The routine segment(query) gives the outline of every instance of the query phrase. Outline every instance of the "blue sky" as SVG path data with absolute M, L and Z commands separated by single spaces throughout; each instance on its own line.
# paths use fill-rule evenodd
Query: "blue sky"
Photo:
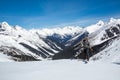
M 52 28 L 50 27 L 65 26 L 69 25 L 82 26 L 86 26 L 95 23 L 99 20 L 105 20 L 105 21 L 112 17 L 115 18 L 120 18 L 120 0 L 0 0 L 0 22 L 5 21 L 12 25 L 19 25 L 27 29 L 36 28 L 42 28 L 47 27 Z

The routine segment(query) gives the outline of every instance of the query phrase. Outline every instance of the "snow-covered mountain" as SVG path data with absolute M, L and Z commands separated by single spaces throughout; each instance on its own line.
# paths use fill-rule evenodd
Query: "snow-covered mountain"
M 112 62 L 113 60 L 116 61 L 120 61 L 120 47 L 119 49 L 120 45 L 119 47 L 120 43 L 119 45 L 120 31 L 120 19 L 115 19 L 111 18 L 110 21 L 105 23 L 106 22 L 100 21 L 96 24 L 91 26 L 92 27 L 88 26 L 88 27 L 84 29 L 89 32 L 88 37 L 90 44 L 93 49 L 94 53 L 93 54 L 94 56 L 90 59 L 93 60 L 101 60 L 99 59 L 104 60 L 105 58 L 107 62 L 108 61 Z M 82 40 L 83 39 L 85 39 L 83 38 L 87 36 L 84 36 L 82 34 L 78 36 L 79 38 L 75 38 L 75 37 L 70 40 L 70 43 L 73 42 L 77 41 L 75 40 L 78 39 L 78 42 L 65 49 L 57 54 L 53 56 L 53 59 L 59 59 L 74 58 L 74 56 L 75 54 L 80 52 L 79 58 L 83 58 L 81 59 L 85 58 L 84 52 L 81 52 L 80 49 L 81 49 L 79 45 L 82 43 Z M 81 40 L 81 36 L 82 38 Z
M 80 48 L 79 45 L 83 39 L 87 36 L 88 36 L 90 44 L 92 47 L 94 51 L 94 55 L 91 59 L 91 60 L 95 60 L 109 58 L 113 60 L 118 60 L 119 62 L 119 55 L 120 57 L 119 51 L 120 51 L 119 47 L 120 23 L 120 19 L 117 19 L 111 18 L 109 22 L 104 22 L 100 20 L 98 23 L 91 25 L 85 28 L 70 26 L 69 26 L 62 28 L 44 29 L 36 29 L 26 30 L 22 28 L 19 26 L 11 26 L 6 22 L 4 22 L 0 23 L 0 46 L 1 62 L 3 57 L 3 61 L 6 60 L 8 61 L 9 59 L 14 60 L 23 61 L 38 60 L 42 60 L 51 58 L 55 59 L 72 58 L 78 52 Z M 82 52 L 79 57 L 83 59 L 84 58 L 84 54 Z M 114 55 L 116 56 L 113 56 L 113 52 L 116 51 Z M 106 56 L 109 55 L 111 56 Z M 118 59 L 115 58 L 117 57 Z
M 22 28 L 19 26 L 10 26 L 7 22 L 4 22 L 0 23 L 0 53 L 8 55 L 9 56 L 13 56 L 9 59 L 20 60 L 18 61 L 34 60 L 42 60 L 47 58 L 57 53 L 64 48 L 64 43 L 68 40 L 77 35 L 81 33 L 82 29 L 83 28 L 77 27 L 70 27 L 60 28 L 50 29 L 34 30 L 26 30 Z
M 116 19 L 112 18 L 110 20 L 110 22 L 109 22 L 97 32 L 93 33 L 97 35 L 93 37 L 95 38 L 90 39 L 91 45 L 97 45 L 107 42 L 105 43 L 108 43 L 103 46 L 104 47 L 101 51 L 91 58 L 91 59 L 95 60 L 99 60 L 113 62 L 120 62 L 120 42 L 119 44 L 120 40 L 120 19 Z
M 1 74 L 0 80 L 27 80 L 25 79 L 34 80 L 81 80 L 79 79 L 88 80 L 120 80 L 120 27 L 120 19 L 115 19 L 111 18 L 109 22 L 103 22 L 101 21 L 96 24 L 93 25 L 83 29 L 79 27 L 73 27 L 57 28 L 53 29 L 31 30 L 26 30 L 18 26 L 10 26 L 8 23 L 4 22 L 0 24 L 0 76 Z M 80 48 L 80 44 L 82 43 L 82 41 L 86 36 L 88 37 L 91 47 L 93 48 L 94 54 L 95 55 L 91 56 L 90 61 L 86 64 L 84 60 L 81 60 L 85 58 L 84 53 L 80 52 L 81 46 Z M 74 56 L 76 53 L 80 53 L 79 58 L 82 58 L 79 60 L 75 59 Z M 7 62 L 10 61 L 15 61 L 13 60 L 22 61 L 30 61 L 32 60 L 32 62 Z M 44 60 L 50 58 L 55 59 L 62 59 L 64 60 Z M 45 61 L 35 61 L 37 60 L 43 60 Z
M 97 60 L 109 62 L 120 63 L 120 37 L 118 37 L 116 38 L 112 40 L 111 39 L 111 43 L 110 41 L 106 48 L 101 51 L 92 57 L 91 56 L 91 60 Z
M 98 30 L 106 24 L 104 23 L 101 19 L 98 23 L 91 25 L 85 28 L 89 33 L 92 33 Z
M 89 39 L 91 43 L 91 45 L 96 45 L 104 42 L 110 39 L 119 35 L 120 33 L 120 19 L 117 19 L 111 18 L 109 22 L 103 25 L 101 28 L 94 32 L 89 35 L 90 38 Z

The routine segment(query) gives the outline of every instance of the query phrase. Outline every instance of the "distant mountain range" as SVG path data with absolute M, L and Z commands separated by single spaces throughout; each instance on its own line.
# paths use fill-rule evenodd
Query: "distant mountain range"
M 4 22 L 0 23 L 0 61 L 28 61 L 41 60 L 52 59 L 50 58 L 57 59 L 65 59 L 72 58 L 72 56 L 76 54 L 79 50 L 78 46 L 74 46 L 77 45 L 85 36 L 86 38 L 86 34 L 88 34 L 90 45 L 93 47 L 94 51 L 94 56 L 91 57 L 92 60 L 99 60 L 97 59 L 104 60 L 120 60 L 120 45 L 119 41 L 120 37 L 119 38 L 120 32 L 120 19 L 117 19 L 111 18 L 109 22 L 104 22 L 100 20 L 98 23 L 91 25 L 85 28 L 82 28 L 78 26 L 68 26 L 63 28 L 43 29 L 36 29 L 26 30 L 19 26 L 11 26 L 6 22 Z M 84 58 L 84 55 L 82 54 L 81 53 L 80 58 Z

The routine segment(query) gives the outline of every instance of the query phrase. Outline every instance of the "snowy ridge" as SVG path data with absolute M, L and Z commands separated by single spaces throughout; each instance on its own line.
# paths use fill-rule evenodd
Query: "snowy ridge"
M 103 27 L 105 23 L 104 22 L 100 20 L 97 24 L 91 25 L 85 28 L 89 33 L 92 33 L 98 30 L 102 27 Z
M 20 50 L 25 53 L 23 54 L 25 55 L 28 55 L 34 57 L 34 58 L 42 60 L 47 58 L 48 57 L 49 57 L 57 53 L 61 50 L 62 50 L 62 47 L 58 45 L 59 43 L 52 39 L 54 38 L 59 40 L 62 39 L 65 43 L 64 39 L 67 40 L 66 38 L 69 36 L 71 36 L 68 38 L 71 38 L 75 36 L 77 34 L 79 34 L 82 29 L 83 28 L 77 27 L 72 27 L 68 26 L 70 27 L 60 28 L 51 29 L 35 30 L 29 30 L 29 31 L 24 29 L 19 26 L 14 26 L 14 27 L 9 25 L 7 22 L 3 22 L 1 23 L 0 24 L 0 47 L 6 46 L 6 48 L 9 47 L 9 48 L 11 47 L 12 48 L 13 47 Z M 20 53 L 16 53 L 14 56 L 19 55 L 17 54 L 22 55 L 24 55 L 22 54 Z M 55 35 L 56 33 L 57 35 L 57 36 Z M 11 52 L 10 50 L 9 52 Z
M 81 41 L 88 33 L 88 31 L 87 31 L 84 29 L 83 29 L 80 34 L 77 35 L 71 39 L 66 42 L 65 46 L 72 46 Z
M 90 44 L 92 47 L 103 44 L 101 45 L 105 48 L 101 50 L 105 50 L 112 45 L 110 45 L 110 43 L 102 44 L 110 40 L 111 43 L 112 44 L 114 44 L 114 39 L 120 36 L 120 19 L 117 19 L 111 18 L 109 22 L 107 22 L 107 23 L 100 20 L 97 24 L 94 24 L 89 26 L 85 28 L 81 28 L 77 26 L 76 27 L 72 26 L 68 26 L 63 28 L 45 29 L 39 30 L 40 29 L 36 29 L 26 30 L 19 26 L 11 26 L 6 22 L 4 22 L 0 23 L 0 49 L 1 49 L 0 53 L 7 54 L 8 56 L 8 54 L 12 56 L 13 57 L 20 58 L 21 60 L 21 56 L 23 56 L 24 54 L 25 58 L 23 59 L 28 60 L 32 57 L 32 60 L 38 59 L 40 60 L 44 60 L 50 58 L 61 51 L 63 51 L 67 46 L 72 47 L 77 44 L 86 36 L 85 34 L 89 33 L 89 36 L 88 34 Z M 98 50 L 97 52 L 99 51 L 101 55 L 101 51 Z M 14 50 L 10 51 L 12 50 L 10 49 L 16 49 Z M 6 49 L 8 53 L 5 52 Z M 116 44 L 117 42 L 117 41 L 115 42 Z M 98 52 L 97 54 L 99 54 Z M 105 46 L 107 47 L 104 47 Z M 119 52 L 119 49 L 118 50 Z
M 80 32 L 82 29 L 81 27 L 75 26 L 77 27 L 73 26 L 65 26 L 67 27 L 59 28 L 55 28 L 51 29 L 45 28 L 41 30 L 37 29 L 31 29 L 30 32 L 35 33 L 33 32 L 37 32 L 42 36 L 50 36 L 54 34 L 58 34 L 62 36 L 69 35 L 73 35 Z
M 109 22 L 105 24 L 98 30 L 89 35 L 90 39 L 91 46 L 92 45 L 97 45 L 102 43 L 105 42 L 105 41 L 110 39 L 114 37 L 119 35 L 120 31 L 119 33 L 120 29 L 120 24 L 119 26 L 120 22 L 120 19 L 115 19 L 111 18 Z
M 119 44 L 120 40 L 120 19 L 117 19 L 111 18 L 109 22 L 103 25 L 103 27 L 102 27 L 98 30 L 92 34 L 89 35 L 90 38 L 89 39 L 91 45 L 93 46 L 101 44 L 109 40 L 111 41 L 105 45 L 107 45 L 106 48 L 101 51 L 91 58 L 91 59 L 95 60 L 99 60 L 105 62 L 103 61 L 108 62 L 112 62 L 119 63 L 120 61 L 120 42 Z
M 120 37 L 120 23 L 119 19 L 115 19 L 111 18 L 110 21 L 101 26 L 100 27 L 100 28 L 96 30 L 94 27 L 93 27 L 90 28 L 90 29 L 95 31 L 89 34 L 88 35 L 88 39 L 90 43 L 90 45 L 93 49 L 93 55 L 100 55 L 96 57 L 99 58 L 101 58 L 99 59 L 94 58 L 93 60 L 96 59 L 96 60 L 100 60 L 100 59 L 102 60 L 102 58 L 108 58 L 108 62 L 113 62 L 114 59 L 116 63 L 116 60 L 118 60 L 118 63 L 120 58 L 119 55 L 120 55 L 119 52 L 120 50 L 118 45 L 120 44 L 117 45 L 118 42 L 119 44 L 119 40 L 115 40 Z M 53 56 L 53 60 L 56 59 L 66 59 L 77 58 L 73 56 L 75 56 L 76 53 L 77 55 L 78 53 L 81 55 L 77 56 L 81 59 L 85 59 L 85 57 L 84 50 L 80 48 L 82 47 L 79 45 L 82 45 L 82 38 L 83 40 L 86 36 L 85 37 L 85 33 L 83 30 L 83 33 L 82 33 L 77 36 L 76 36 L 69 40 L 68 41 L 67 45 L 71 45 L 69 47 L 64 49 L 64 50 Z M 102 23 L 101 21 L 98 23 Z M 115 49 L 116 51 L 114 54 Z M 116 45 L 116 46 L 113 45 L 117 44 Z M 113 47 L 113 49 L 110 48 Z M 109 56 L 106 55 L 109 54 Z M 97 24 L 94 25 L 95 26 Z M 96 26 L 97 27 L 99 25 Z M 90 56 L 92 56 L 91 54 Z M 85 29 L 86 31 L 86 28 Z M 75 44 L 72 44 L 73 43 Z M 112 50 L 109 50 L 110 49 Z M 114 55 L 116 56 L 113 56 Z M 105 57 L 106 56 L 108 57 Z M 107 62 L 107 59 L 106 60 Z
M 62 29 L 54 29 L 48 30 L 50 29 L 42 30 L 32 30 L 28 31 L 18 26 L 13 27 L 8 25 L 6 22 L 0 23 L 0 76 L 1 74 L 0 80 L 27 80 L 25 79 L 32 80 L 120 80 L 120 19 L 115 19 L 111 18 L 110 22 L 102 24 L 104 23 L 101 21 L 98 23 L 90 27 L 83 29 L 79 28 L 64 28 L 63 32 L 62 33 Z M 74 54 L 80 50 L 80 46 L 78 44 L 81 40 L 85 38 L 83 34 L 90 32 L 89 33 L 88 38 L 90 42 L 91 47 L 96 50 L 97 53 L 92 56 L 87 64 L 84 60 L 83 62 L 83 58 L 78 60 L 79 59 L 72 59 L 70 58 L 74 56 Z M 51 58 L 51 56 L 59 54 L 58 52 L 62 52 L 57 56 L 59 57 L 63 56 L 64 57 L 68 56 L 67 57 L 68 60 L 59 58 L 63 60 L 47 60 L 45 59 Z M 12 60 L 19 61 L 33 61 L 31 62 L 15 62 Z M 69 48 L 68 48 L 64 50 L 65 45 L 69 45 Z M 77 48 L 75 51 L 76 46 L 72 46 L 77 44 Z M 45 61 L 35 61 L 37 60 L 43 60 Z M 84 57 L 81 54 L 80 57 Z M 60 45 L 64 45 L 64 47 L 62 46 Z M 64 54 L 64 52 L 66 53 L 68 54 Z
M 33 29 L 29 31 L 32 33 L 35 33 L 42 37 L 46 38 L 51 39 L 51 40 L 61 44 L 64 46 L 65 43 L 70 39 L 80 34 L 81 34 L 81 33 L 83 29 L 83 28 L 76 26 L 68 26 L 63 28 L 59 28 L 47 29 L 47 28 L 40 30 L 39 29 L 37 30 Z

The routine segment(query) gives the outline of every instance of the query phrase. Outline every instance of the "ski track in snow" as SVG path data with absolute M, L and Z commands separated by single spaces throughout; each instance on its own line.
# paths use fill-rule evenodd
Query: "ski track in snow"
M 91 61 L 86 64 L 84 62 L 76 60 L 56 60 L 54 61 L 47 61 L 29 62 L 0 62 L 0 80 L 120 80 L 120 64 L 107 63 L 98 61 L 94 62 L 95 61 Z

